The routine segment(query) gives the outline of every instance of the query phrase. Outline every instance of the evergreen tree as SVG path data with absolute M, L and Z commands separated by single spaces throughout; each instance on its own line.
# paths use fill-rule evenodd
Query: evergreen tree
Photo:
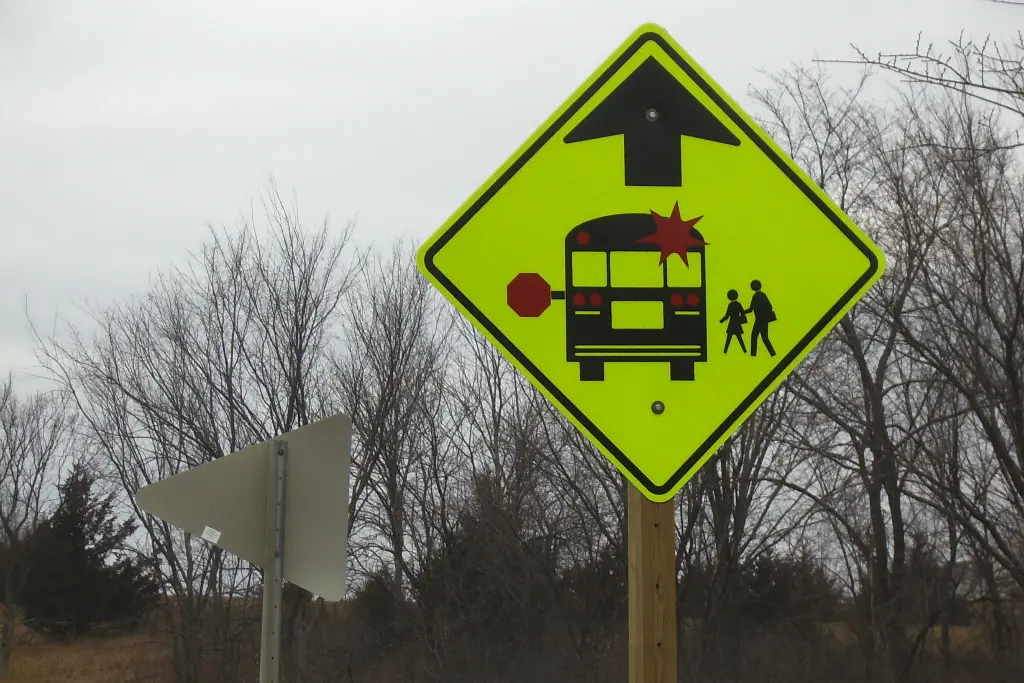
M 77 463 L 60 486 L 60 503 L 54 514 L 30 537 L 34 568 L 22 597 L 22 605 L 26 619 L 33 628 L 54 638 L 64 639 L 89 632 L 96 625 L 114 623 L 134 628 L 145 613 L 154 605 L 159 589 L 148 565 L 126 552 L 125 543 L 137 528 L 133 520 L 118 522 L 114 513 L 114 495 L 101 496 L 94 492 L 95 476 L 85 464 Z

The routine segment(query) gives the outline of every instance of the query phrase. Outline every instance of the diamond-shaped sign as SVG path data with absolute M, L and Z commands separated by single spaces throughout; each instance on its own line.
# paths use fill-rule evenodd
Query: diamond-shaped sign
M 653 501 L 669 500 L 881 276 L 884 255 L 796 165 L 659 26 L 640 27 L 496 173 L 420 249 L 420 267 L 427 278 Z

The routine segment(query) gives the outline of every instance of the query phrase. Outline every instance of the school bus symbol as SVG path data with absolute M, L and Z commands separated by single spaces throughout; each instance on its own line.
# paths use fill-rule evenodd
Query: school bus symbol
M 667 362 L 672 381 L 692 381 L 695 377 L 695 364 L 707 362 L 707 339 L 705 242 L 699 231 L 689 225 L 685 244 L 666 256 L 666 246 L 653 238 L 652 214 L 619 214 L 595 218 L 573 228 L 565 238 L 565 290 L 553 290 L 539 273 L 520 273 L 507 285 L 507 304 L 522 317 L 537 317 L 545 312 L 552 300 L 565 300 L 567 361 L 579 363 L 581 381 L 604 381 L 606 363 Z

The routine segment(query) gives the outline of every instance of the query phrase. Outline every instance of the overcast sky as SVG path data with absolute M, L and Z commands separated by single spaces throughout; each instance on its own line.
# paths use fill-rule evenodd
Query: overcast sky
M 304 219 L 315 222 L 328 213 L 337 226 L 355 217 L 360 241 L 382 242 L 401 235 L 425 239 L 639 23 L 659 22 L 744 106 L 749 85 L 763 82 L 758 72 L 823 58 L 849 58 L 851 42 L 870 51 L 910 50 L 919 32 L 936 43 L 958 36 L 1004 38 L 1024 21 L 1024 9 L 975 0 L 476 0 L 288 1 L 0 0 L 0 374 L 34 365 L 23 307 L 26 295 L 33 317 L 45 324 L 83 303 L 102 304 L 145 288 L 150 273 L 182 258 L 205 239 L 206 223 L 232 223 L 273 173 L 284 190 L 296 192 Z

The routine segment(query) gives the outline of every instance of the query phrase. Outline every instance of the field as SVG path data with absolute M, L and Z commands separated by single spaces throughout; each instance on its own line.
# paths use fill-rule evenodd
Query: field
M 97 637 L 84 638 L 69 644 L 53 643 L 31 636 L 14 650 L 11 665 L 11 683 L 170 683 L 173 679 L 169 649 L 166 645 L 157 641 L 150 635 L 131 635 L 105 638 Z
M 175 683 L 169 644 L 164 638 L 151 632 L 126 635 L 84 637 L 70 643 L 53 642 L 20 628 L 18 642 L 12 658 L 10 682 L 15 683 Z M 926 659 L 917 663 L 924 680 L 963 681 L 988 680 L 1018 680 L 1013 677 L 1000 679 L 996 668 L 983 674 L 992 663 L 985 651 L 985 638 L 978 627 L 956 626 L 951 629 L 950 640 L 957 662 L 954 672 L 939 668 L 939 629 L 930 629 L 925 644 Z M 754 668 L 766 673 L 770 669 L 800 665 L 799 659 L 809 653 L 769 638 L 750 639 L 736 656 L 745 661 L 744 668 Z M 846 673 L 858 667 L 855 637 L 847 624 L 827 623 L 820 626 L 834 647 L 825 655 L 836 659 L 836 665 Z M 696 649 L 697 624 L 688 618 L 681 623 L 685 641 Z M 381 670 L 363 672 L 357 680 L 400 680 L 392 677 L 380 678 Z M 937 677 L 930 677 L 927 672 L 933 672 Z M 917 635 L 912 628 L 909 636 Z

